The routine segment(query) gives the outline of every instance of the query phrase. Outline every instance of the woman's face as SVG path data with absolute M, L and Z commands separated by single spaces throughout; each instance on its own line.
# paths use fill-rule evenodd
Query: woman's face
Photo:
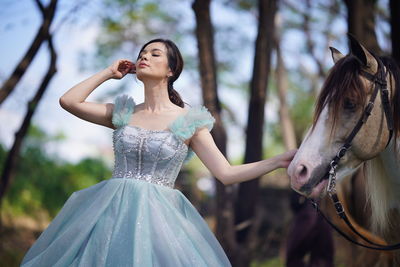
M 147 79 L 158 80 L 163 79 L 167 80 L 167 77 L 173 75 L 168 65 L 167 49 L 163 43 L 158 42 L 154 42 L 147 45 L 139 55 L 136 64 L 136 75 L 139 80 L 143 81 Z

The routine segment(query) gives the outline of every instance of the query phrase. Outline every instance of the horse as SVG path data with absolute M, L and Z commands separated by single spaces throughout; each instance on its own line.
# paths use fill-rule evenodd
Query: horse
M 356 172 L 349 176 L 343 178 L 336 188 L 338 196 L 346 212 L 348 219 L 356 230 L 369 240 L 377 244 L 388 245 L 382 238 L 374 234 L 369 228 L 371 214 L 370 203 L 366 202 L 365 181 L 365 169 L 363 165 Z M 393 262 L 393 251 L 374 251 L 360 246 L 356 246 L 352 243 L 348 241 L 338 234 L 334 235 L 335 242 L 335 246 L 341 248 L 340 254 L 338 253 L 336 261 L 340 264 L 351 267 L 363 266 L 376 267 L 390 267 Z M 330 197 L 326 195 L 322 200 L 320 206 L 324 213 L 334 225 L 335 225 L 348 236 L 357 242 L 362 243 L 364 240 L 350 229 L 337 213 L 335 206 L 332 203 Z
M 328 183 L 327 174 L 331 167 L 332 159 L 339 158 L 334 166 L 338 183 L 345 177 L 355 173 L 363 164 L 365 168 L 365 188 L 371 211 L 371 230 L 389 243 L 400 242 L 400 112 L 400 68 L 391 57 L 378 57 L 369 51 L 353 37 L 349 35 L 350 43 L 350 52 L 347 56 L 330 46 L 331 53 L 334 63 L 322 87 L 316 104 L 313 122 L 288 169 L 292 189 L 310 198 L 320 198 L 326 195 Z M 383 93 L 376 93 L 377 82 L 384 83 L 375 79 L 381 69 L 385 75 L 389 108 L 384 104 L 385 100 Z M 400 251 L 395 251 L 394 256 L 394 266 L 400 266 Z M 351 146 L 347 143 L 343 153 L 343 145 L 347 142 L 351 135 Z M 388 112 L 391 113 L 392 120 L 389 119 Z M 366 112 L 371 115 L 365 117 Z M 360 128 L 354 132 L 355 127 Z M 361 120 L 363 124 L 358 125 Z

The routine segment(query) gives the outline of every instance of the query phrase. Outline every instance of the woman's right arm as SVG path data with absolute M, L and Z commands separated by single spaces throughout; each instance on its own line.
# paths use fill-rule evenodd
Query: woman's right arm
M 261 176 L 278 168 L 287 168 L 294 156 L 297 150 L 292 150 L 268 159 L 258 161 L 239 165 L 231 165 L 216 145 L 210 132 L 205 128 L 198 130 L 191 138 L 190 146 L 199 158 L 215 177 L 225 185 L 227 185 L 244 182 Z
M 97 73 L 69 89 L 69 90 L 60 97 L 59 102 L 62 108 L 63 108 L 72 114 L 84 120 L 115 129 L 115 127 L 112 123 L 112 115 L 114 104 L 110 103 L 97 103 L 85 101 L 86 99 L 92 92 L 95 89 L 104 82 L 110 79 L 120 79 L 128 73 L 134 73 L 134 67 L 133 63 L 127 60 L 117 60 L 109 67 Z

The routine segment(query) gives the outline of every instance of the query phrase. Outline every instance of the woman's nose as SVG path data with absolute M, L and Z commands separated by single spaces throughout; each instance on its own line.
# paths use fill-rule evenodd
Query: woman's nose
M 147 54 L 143 54 L 141 58 L 143 59 L 141 60 L 148 60 L 148 55 Z

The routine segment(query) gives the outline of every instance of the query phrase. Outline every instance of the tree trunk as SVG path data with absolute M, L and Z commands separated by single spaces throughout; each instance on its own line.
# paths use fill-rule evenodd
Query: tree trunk
M 391 33 L 392 51 L 392 55 L 397 62 L 400 67 L 400 26 L 399 22 L 400 16 L 400 2 L 397 0 L 390 0 L 390 15 Z
M 278 33 L 275 36 L 275 43 L 277 62 L 276 71 L 276 75 L 277 85 L 280 103 L 279 112 L 281 128 L 282 136 L 283 134 L 283 139 L 286 150 L 294 149 L 297 148 L 296 136 L 295 133 L 292 120 L 291 120 L 286 100 L 287 92 L 287 74 L 283 59 L 281 54 L 280 43 L 280 37 Z
M 195 0 L 192 6 L 196 19 L 196 34 L 199 57 L 199 66 L 204 105 L 208 108 L 216 120 L 214 127 L 211 133 L 217 146 L 222 153 L 226 156 L 226 144 L 227 140 L 226 133 L 221 120 L 221 106 L 218 98 L 217 89 L 217 72 L 215 59 L 214 46 L 213 27 L 210 16 L 210 0 Z M 233 203 L 233 187 L 224 185 L 215 178 L 216 188 L 216 199 L 217 203 L 216 208 L 216 235 L 229 258 L 234 257 L 235 245 L 234 226 Z
M 255 46 L 255 53 L 253 69 L 253 74 L 250 87 L 250 96 L 246 138 L 246 146 L 244 163 L 248 163 L 262 160 L 263 144 L 264 112 L 267 92 L 267 88 L 270 69 L 270 61 L 273 44 L 274 34 L 274 18 L 277 7 L 277 0 L 259 0 L 258 34 Z M 257 229 L 252 228 L 257 226 L 256 211 L 258 207 L 259 183 L 259 178 L 239 184 L 238 197 L 236 207 L 236 224 L 247 226 L 237 232 L 237 240 L 241 246 L 240 250 L 243 257 L 240 262 L 233 263 L 234 266 L 249 266 L 251 258 L 251 250 L 250 245 L 253 247 L 258 242 Z
M 40 85 L 35 95 L 28 103 L 28 108 L 22 124 L 16 134 L 14 142 L 10 150 L 7 155 L 1 178 L 0 189 L 0 207 L 4 196 L 16 173 L 16 169 L 23 140 L 26 135 L 28 131 L 31 120 L 38 105 L 51 80 L 56 72 L 56 64 L 57 56 L 53 46 L 51 34 L 48 38 L 48 42 L 50 53 L 50 63 L 47 72 Z
M 312 93 L 314 98 L 317 98 L 320 92 L 320 80 L 326 78 L 326 71 L 324 65 L 324 59 L 318 56 L 316 49 L 315 34 L 312 29 L 313 27 L 312 23 L 314 19 L 312 15 L 309 11 L 313 8 L 311 0 L 305 0 L 306 12 L 298 11 L 302 15 L 303 19 L 302 28 L 306 38 L 306 43 L 305 41 L 307 51 L 314 61 L 316 65 L 317 69 L 317 74 L 310 73 L 309 79 L 311 82 Z M 330 1 L 327 12 L 327 23 L 324 25 L 331 25 L 338 15 L 340 15 L 338 12 L 339 8 L 337 7 L 338 3 L 337 1 Z M 322 35 L 324 39 L 324 43 L 329 44 L 332 36 L 330 31 L 323 31 Z M 318 41 L 321 43 L 321 40 Z
M 378 54 L 382 53 L 378 43 L 375 30 L 375 17 L 377 6 L 377 0 L 344 0 L 347 7 L 348 21 L 348 32 L 352 34 L 368 49 L 374 53 Z
M 24 56 L 14 70 L 10 77 L 5 81 L 0 90 L 0 106 L 4 101 L 14 89 L 30 65 L 38 51 L 42 43 L 49 38 L 49 30 L 53 20 L 57 4 L 57 0 L 52 0 L 45 9 L 39 0 L 35 1 L 42 14 L 43 20 L 42 24 L 37 33 L 28 50 Z
M 315 52 L 315 44 L 312 37 L 313 35 L 311 27 L 311 23 L 312 17 L 310 12 L 305 12 L 301 15 L 303 15 L 303 25 L 304 33 L 306 36 L 306 47 L 308 51 L 308 52 L 313 58 L 317 66 L 318 72 L 318 76 L 321 77 L 326 77 L 325 72 L 323 64 L 323 61 L 318 58 Z M 311 5 L 311 0 L 306 0 L 306 4 L 307 10 L 311 10 L 312 6 Z

